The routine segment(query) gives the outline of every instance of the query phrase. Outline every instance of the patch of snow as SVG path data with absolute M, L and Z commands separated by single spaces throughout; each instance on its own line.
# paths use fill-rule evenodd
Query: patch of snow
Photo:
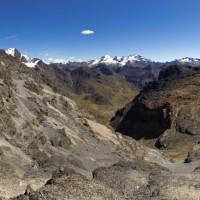
M 15 48 L 10 48 L 5 51 L 7 54 L 12 56 L 15 57 L 16 55 L 15 56 L 17 49 Z
M 182 62 L 183 63 L 188 62 L 192 62 L 192 59 L 187 57 L 185 58 L 179 59 L 178 62 Z
M 98 64 L 99 62 L 99 60 L 92 60 L 87 62 L 89 67 L 92 67 Z
M 117 62 L 117 61 L 113 59 L 113 57 L 109 55 L 106 55 L 102 57 L 99 63 L 112 64 L 116 64 Z
M 180 62 L 185 63 L 200 62 L 200 59 L 194 58 L 193 58 L 186 57 L 178 60 L 176 61 Z
M 148 62 L 152 62 L 152 61 L 143 57 L 139 55 L 130 55 L 126 57 L 127 56 L 117 56 L 113 57 L 109 55 L 106 55 L 102 57 L 99 61 L 97 60 L 91 62 L 90 66 L 96 65 L 99 64 L 109 64 L 107 65 L 111 64 L 112 65 L 117 64 L 119 66 L 125 66 L 128 62 L 132 63 L 139 62 L 143 62 L 147 63 Z
M 38 64 L 40 60 L 38 60 L 34 61 L 36 62 L 32 61 L 25 63 L 27 62 L 23 62 L 23 64 L 24 64 L 28 67 L 33 68 Z

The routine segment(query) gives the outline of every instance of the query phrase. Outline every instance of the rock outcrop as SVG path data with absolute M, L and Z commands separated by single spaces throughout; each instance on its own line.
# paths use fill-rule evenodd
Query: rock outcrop
M 189 152 L 188 156 L 185 161 L 187 163 L 193 162 L 199 160 L 200 160 L 200 142 L 198 145 L 194 146 L 194 147 L 191 152 Z
M 194 68 L 183 66 L 172 66 L 160 72 L 159 80 L 148 84 L 133 101 L 128 104 L 125 108 L 116 112 L 116 114 L 111 121 L 112 126 L 118 131 L 126 135 L 128 135 L 136 139 L 146 138 L 147 139 L 157 139 L 156 146 L 160 148 L 174 148 L 178 145 L 188 145 L 192 146 L 198 142 L 200 137 L 200 115 L 199 117 L 200 109 L 200 68 Z M 193 142 L 193 145 L 189 144 Z

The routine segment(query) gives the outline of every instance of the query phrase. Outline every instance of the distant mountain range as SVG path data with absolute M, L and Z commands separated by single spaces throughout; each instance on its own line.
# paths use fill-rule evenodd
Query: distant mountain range
M 117 56 L 113 57 L 109 55 L 101 56 L 101 59 L 97 60 L 93 60 L 86 62 L 81 62 L 75 61 L 77 62 L 53 63 L 49 63 L 56 66 L 60 69 L 69 72 L 82 67 L 86 67 L 98 70 L 103 74 L 108 76 L 113 75 L 117 75 L 121 76 L 129 82 L 132 83 L 139 88 L 142 88 L 149 82 L 157 80 L 160 72 L 163 68 L 173 65 L 183 65 L 195 67 L 200 65 L 200 59 L 187 57 L 167 62 L 155 62 L 142 56 L 138 55 L 121 56 L 121 57 Z M 42 60 L 36 58 L 32 58 L 27 55 L 22 54 L 15 48 L 11 48 L 7 50 L 6 49 L 6 53 L 21 60 L 23 63 L 29 67 L 34 67 L 38 65 L 44 64 Z
M 137 64 L 142 67 L 153 63 L 152 61 L 143 57 L 144 56 L 137 55 L 123 56 L 121 57 L 117 56 L 113 57 L 108 55 L 104 55 L 100 60 L 94 60 L 89 62 L 89 64 L 91 67 L 94 66 L 101 64 L 109 65 L 113 65 L 118 67 L 122 67 L 126 65 L 130 65 Z
M 179 59 L 176 59 L 172 61 L 162 62 L 156 62 L 146 58 L 140 55 L 119 56 L 117 56 L 113 57 L 109 55 L 104 55 L 106 56 L 102 56 L 99 60 L 93 60 L 86 62 L 79 61 L 71 62 L 72 61 L 62 63 L 62 62 L 55 64 L 65 65 L 69 67 L 69 69 L 72 64 L 79 66 L 78 67 L 82 66 L 95 67 L 101 65 L 111 66 L 120 67 L 128 66 L 129 67 L 138 67 L 142 68 L 146 67 L 150 65 L 154 65 L 160 67 L 160 66 L 179 65 L 186 65 L 194 67 L 196 66 L 200 66 L 200 60 L 199 58 L 195 58 L 187 57 Z M 6 53 L 15 57 L 21 58 L 28 67 L 34 67 L 41 59 L 36 58 L 32 58 L 27 55 L 24 55 L 19 52 L 20 51 L 15 48 L 9 48 L 6 52 Z

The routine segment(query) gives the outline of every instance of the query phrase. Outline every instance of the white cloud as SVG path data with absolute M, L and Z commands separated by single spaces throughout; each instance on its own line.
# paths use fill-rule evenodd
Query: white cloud
M 72 56 L 71 58 L 70 56 L 70 59 L 74 59 L 76 58 Z
M 48 58 L 48 61 L 53 61 L 55 59 L 51 58 Z
M 94 34 L 94 31 L 90 30 L 83 30 L 82 32 L 81 30 L 81 34 L 87 35 Z

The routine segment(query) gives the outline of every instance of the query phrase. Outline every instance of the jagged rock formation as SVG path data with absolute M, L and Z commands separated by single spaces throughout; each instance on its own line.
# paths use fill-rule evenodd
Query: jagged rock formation
M 199 90 L 200 84 L 200 68 L 194 68 L 182 66 L 172 66 L 160 72 L 158 81 L 148 84 L 140 93 L 136 98 L 123 109 L 118 111 L 111 121 L 111 123 L 116 130 L 122 133 L 137 139 L 145 138 L 146 139 L 157 139 L 156 146 L 160 148 L 175 148 L 182 145 L 188 146 L 186 145 L 192 146 L 198 142 L 200 137 L 199 127 L 200 121 L 199 113 L 200 103 L 200 94 Z

